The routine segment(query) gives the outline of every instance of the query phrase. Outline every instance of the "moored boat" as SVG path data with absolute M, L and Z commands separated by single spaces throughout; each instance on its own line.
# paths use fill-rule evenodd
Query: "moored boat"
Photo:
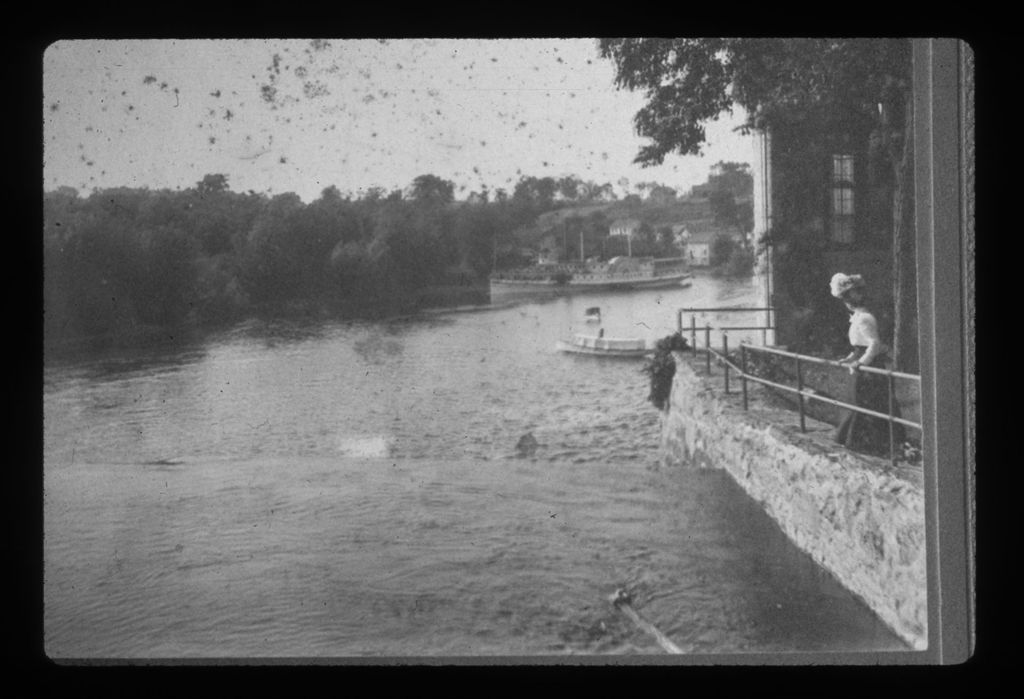
M 647 348 L 644 338 L 614 338 L 597 335 L 575 334 L 570 342 L 560 341 L 556 342 L 556 349 L 564 352 L 597 356 L 629 358 L 640 357 L 653 353 L 654 348 Z
M 551 263 L 541 263 L 526 268 L 492 273 L 490 280 L 492 298 L 503 293 L 537 292 L 566 293 L 588 291 L 630 290 L 687 286 L 691 280 L 692 276 L 683 258 L 669 258 L 663 259 L 647 258 L 617 257 L 605 262 Z

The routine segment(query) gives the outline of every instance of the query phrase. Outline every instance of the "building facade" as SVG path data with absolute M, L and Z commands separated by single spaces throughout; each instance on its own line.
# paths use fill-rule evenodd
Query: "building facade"
M 887 337 L 892 338 L 893 308 L 892 246 L 894 182 L 891 164 L 878 146 L 876 135 L 863 124 L 838 121 L 830 123 L 777 123 L 757 136 L 755 149 L 754 238 L 762 242 L 757 274 L 767 306 L 773 307 L 774 343 L 795 348 L 812 348 L 818 352 L 838 351 L 845 338 L 845 311 L 829 294 L 828 281 L 835 272 L 863 275 L 870 293 L 872 304 Z

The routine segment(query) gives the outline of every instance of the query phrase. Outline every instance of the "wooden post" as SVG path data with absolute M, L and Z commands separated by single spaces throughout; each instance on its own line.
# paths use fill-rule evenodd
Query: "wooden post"
M 619 589 L 609 598 L 612 605 L 626 616 L 637 626 L 653 637 L 662 649 L 671 654 L 684 654 L 684 650 L 677 645 L 655 626 L 638 614 L 631 604 L 631 599 L 626 591 Z

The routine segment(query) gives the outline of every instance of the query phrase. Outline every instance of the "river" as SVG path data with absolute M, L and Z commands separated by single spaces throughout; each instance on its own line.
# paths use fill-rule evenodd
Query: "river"
M 618 588 L 630 591 L 635 609 L 678 644 L 695 653 L 761 653 L 903 649 L 903 645 L 872 613 L 786 540 L 776 525 L 722 472 L 662 466 L 659 451 L 660 415 L 646 400 L 648 387 L 639 362 L 559 355 L 554 342 L 584 328 L 584 309 L 600 305 L 607 336 L 659 338 L 673 331 L 678 306 L 756 304 L 752 283 L 698 277 L 690 288 L 564 297 L 472 312 L 435 313 L 385 322 L 249 322 L 202 338 L 117 352 L 89 353 L 46 363 L 44 371 L 44 643 L 51 658 L 277 658 L 549 656 L 663 654 L 658 644 L 607 602 Z M 518 456 L 515 443 L 527 432 L 538 442 L 533 455 Z

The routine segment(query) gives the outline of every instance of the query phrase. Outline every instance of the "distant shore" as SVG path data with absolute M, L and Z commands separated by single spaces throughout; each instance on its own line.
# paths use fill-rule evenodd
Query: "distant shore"
M 293 301 L 279 306 L 256 308 L 208 322 L 187 321 L 174 325 L 161 326 L 133 323 L 112 331 L 91 334 L 69 333 L 58 335 L 44 332 L 43 343 L 44 354 L 52 356 L 68 355 L 83 351 L 145 346 L 184 341 L 253 320 L 365 320 L 382 321 L 415 315 L 426 312 L 434 313 L 477 310 L 490 304 L 489 282 L 481 284 L 429 287 L 413 292 L 383 296 L 350 298 L 328 302 L 321 300 Z

